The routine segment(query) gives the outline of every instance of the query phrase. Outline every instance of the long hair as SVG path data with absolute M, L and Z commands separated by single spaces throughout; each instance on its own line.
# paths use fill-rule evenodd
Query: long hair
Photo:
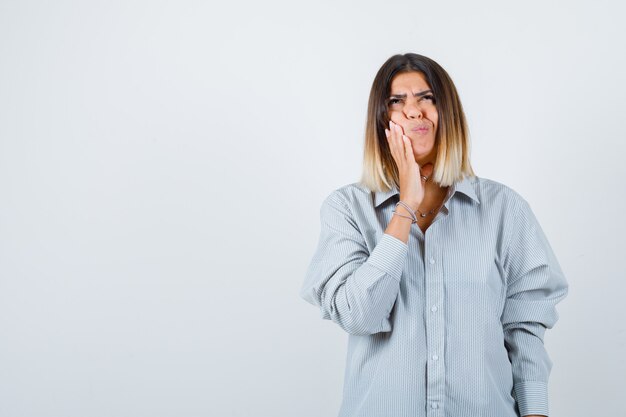
M 440 65 L 430 58 L 413 53 L 409 53 L 402 55 L 394 55 L 385 62 L 377 73 L 372 85 L 369 98 L 367 116 L 362 177 L 360 183 L 373 191 L 388 191 L 395 186 L 399 189 L 399 175 L 397 166 L 391 154 L 384 130 L 389 124 L 389 114 L 387 105 L 392 81 L 397 74 L 416 71 L 423 74 L 433 93 L 438 113 L 438 126 L 435 138 L 435 145 L 437 149 L 437 155 L 432 176 L 433 181 L 444 187 L 449 186 L 467 176 L 475 176 L 469 157 L 470 150 L 469 133 L 465 115 L 455 86 L 448 74 Z

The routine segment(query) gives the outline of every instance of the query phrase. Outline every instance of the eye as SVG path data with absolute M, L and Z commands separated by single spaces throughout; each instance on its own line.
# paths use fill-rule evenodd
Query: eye
M 433 103 L 435 103 L 435 99 L 433 95 L 426 95 L 425 97 L 424 95 L 422 99 L 426 100 L 430 100 Z
M 401 102 L 401 99 L 396 98 L 392 98 L 388 100 L 388 105 L 391 106 L 397 104 Z

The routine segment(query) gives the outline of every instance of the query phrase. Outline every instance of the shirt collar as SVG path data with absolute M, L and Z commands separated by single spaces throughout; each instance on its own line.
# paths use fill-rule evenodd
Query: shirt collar
M 456 182 L 450 187 L 449 196 L 450 196 L 447 200 L 451 199 L 453 195 L 457 192 L 464 194 L 473 200 L 480 204 L 478 197 L 472 184 L 472 179 L 477 177 L 465 177 L 461 180 Z M 398 188 L 394 186 L 391 190 L 384 192 L 374 192 L 374 203 L 375 207 L 377 207 L 393 196 L 400 194 Z

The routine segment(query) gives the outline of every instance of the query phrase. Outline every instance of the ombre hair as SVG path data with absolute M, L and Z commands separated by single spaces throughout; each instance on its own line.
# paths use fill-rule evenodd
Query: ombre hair
M 360 183 L 373 191 L 384 192 L 391 190 L 394 186 L 399 189 L 399 175 L 396 163 L 392 156 L 385 134 L 385 129 L 389 123 L 389 113 L 387 105 L 393 78 L 400 73 L 417 72 L 423 74 L 433 93 L 438 113 L 438 125 L 434 145 L 438 148 L 432 176 L 432 180 L 443 187 L 451 185 L 467 176 L 475 176 L 469 157 L 470 150 L 469 133 L 465 115 L 455 86 L 448 74 L 439 64 L 427 57 L 412 53 L 401 55 L 394 55 L 385 62 L 376 75 L 371 88 L 368 105 L 362 177 Z

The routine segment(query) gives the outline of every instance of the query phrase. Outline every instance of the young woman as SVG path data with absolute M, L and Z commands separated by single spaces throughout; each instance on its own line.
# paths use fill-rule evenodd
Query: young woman
M 378 71 L 370 92 L 365 140 L 364 168 L 361 180 L 333 191 L 321 205 L 321 238 L 308 270 L 300 296 L 321 309 L 322 318 L 332 320 L 349 334 L 348 352 L 340 417 L 449 417 L 470 416 L 493 417 L 548 416 L 548 379 L 552 363 L 543 345 L 544 330 L 553 327 L 559 317 L 554 306 L 567 295 L 568 284 L 548 242 L 528 203 L 515 191 L 499 182 L 476 176 L 470 164 L 468 127 L 456 88 L 446 71 L 432 59 L 412 53 L 390 57 Z

